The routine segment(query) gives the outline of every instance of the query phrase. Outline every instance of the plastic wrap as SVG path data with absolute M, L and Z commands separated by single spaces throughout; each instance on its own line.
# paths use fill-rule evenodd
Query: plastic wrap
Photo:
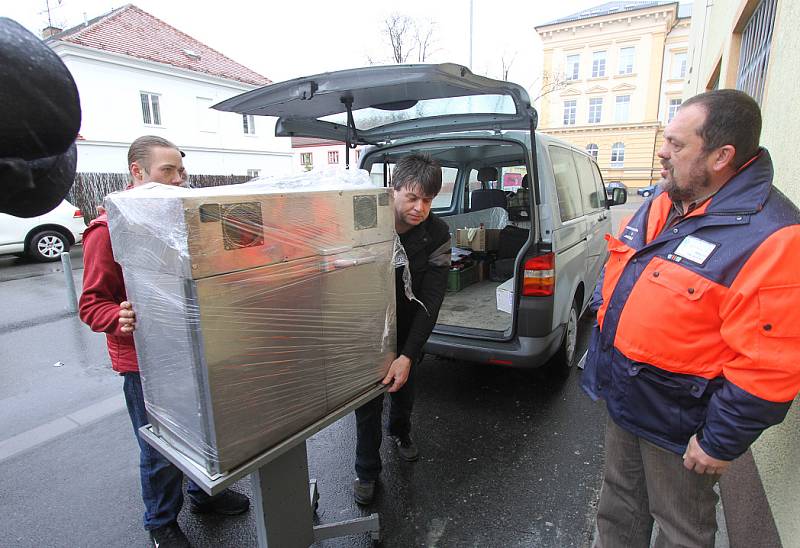
M 478 228 L 481 224 L 488 229 L 501 229 L 507 226 L 509 218 L 506 209 L 499 207 L 495 207 L 487 209 L 444 217 L 439 217 L 449 226 L 451 235 L 455 235 L 457 230 L 463 228 Z
M 156 433 L 195 461 L 211 475 L 228 471 L 329 414 L 374 386 L 384 377 L 396 351 L 394 270 L 396 258 L 393 210 L 387 189 L 374 187 L 365 171 L 332 171 L 279 179 L 260 179 L 245 184 L 199 189 L 186 189 L 152 184 L 108 196 L 105 201 L 115 259 L 122 267 L 128 296 L 138 317 L 135 338 L 147 410 Z

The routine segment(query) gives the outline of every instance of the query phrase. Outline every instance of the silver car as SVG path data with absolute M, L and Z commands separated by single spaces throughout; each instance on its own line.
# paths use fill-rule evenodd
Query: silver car
M 278 116 L 275 135 L 313 137 L 342 141 L 350 148 L 364 144 L 358 164 L 378 182 L 388 186 L 395 161 L 412 152 L 427 152 L 443 166 L 443 190 L 434 203 L 434 212 L 450 225 L 454 249 L 450 291 L 445 298 L 436 327 L 425 348 L 428 353 L 457 359 L 516 367 L 535 368 L 546 364 L 556 372 L 567 373 L 574 362 L 578 319 L 585 310 L 607 255 L 604 235 L 612 230 L 608 206 L 626 201 L 625 189 L 616 189 L 609 202 L 598 167 L 588 154 L 564 142 L 536 132 L 537 114 L 524 87 L 475 75 L 462 65 L 442 64 L 378 66 L 321 74 L 266 86 L 220 103 L 215 108 L 244 114 Z

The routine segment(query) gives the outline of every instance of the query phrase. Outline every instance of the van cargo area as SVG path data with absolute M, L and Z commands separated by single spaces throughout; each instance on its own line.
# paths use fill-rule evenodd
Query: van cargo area
M 450 227 L 452 252 L 447 292 L 439 314 L 437 327 L 446 326 L 449 334 L 460 333 L 466 337 L 510 338 L 513 325 L 513 296 L 510 300 L 512 308 L 498 309 L 498 287 L 514 278 L 514 266 L 518 256 L 523 255 L 529 238 L 532 212 L 531 202 L 532 192 L 529 180 L 525 149 L 519 141 L 475 138 L 454 140 L 434 139 L 424 143 L 417 142 L 411 147 L 389 147 L 367 158 L 363 167 L 369 170 L 375 182 L 390 185 L 393 166 L 398 158 L 413 153 L 427 153 L 443 166 L 443 188 L 433 203 L 434 212 Z M 503 302 L 509 301 L 505 292 Z

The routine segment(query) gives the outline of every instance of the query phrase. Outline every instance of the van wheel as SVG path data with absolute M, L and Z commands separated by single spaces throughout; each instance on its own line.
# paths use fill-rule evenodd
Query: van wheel
M 62 252 L 68 252 L 70 248 L 70 244 L 68 240 L 64 235 L 56 231 L 48 230 L 37 233 L 31 239 L 27 251 L 28 255 L 33 259 L 40 262 L 49 262 L 59 260 Z
M 556 353 L 553 357 L 548 367 L 551 374 L 557 377 L 564 377 L 568 376 L 574 363 L 577 344 L 577 339 L 579 308 L 579 305 L 575 299 L 570 309 L 563 339 L 561 345 Z

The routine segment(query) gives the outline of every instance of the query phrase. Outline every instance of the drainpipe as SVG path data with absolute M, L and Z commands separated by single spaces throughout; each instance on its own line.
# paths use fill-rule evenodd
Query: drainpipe
M 658 143 L 658 128 L 660 127 L 661 121 L 658 117 L 661 105 L 661 95 L 663 87 L 663 79 L 664 77 L 663 70 L 665 62 L 667 37 L 679 22 L 678 15 L 679 6 L 676 2 L 675 22 L 671 26 L 665 35 L 665 40 L 662 47 L 662 56 L 660 74 L 658 96 L 657 122 L 657 127 L 654 134 L 653 150 L 650 165 L 650 173 L 649 182 L 652 186 L 654 177 L 653 175 L 654 171 L 653 165 L 652 165 L 655 160 Z

